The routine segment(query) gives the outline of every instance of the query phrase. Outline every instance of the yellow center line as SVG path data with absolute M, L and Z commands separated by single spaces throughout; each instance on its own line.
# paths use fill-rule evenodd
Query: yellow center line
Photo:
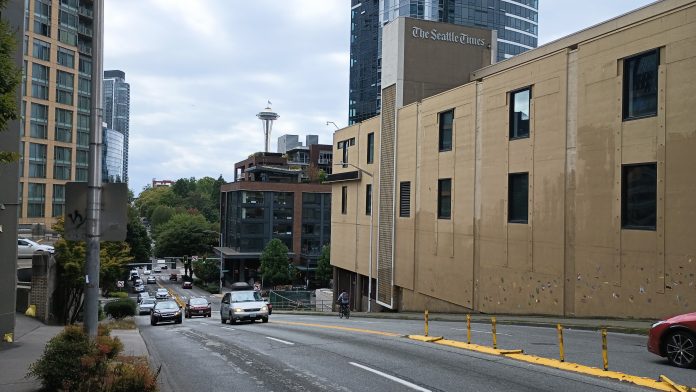
M 299 322 L 281 321 L 271 321 L 272 323 L 296 326 L 316 327 L 317 328 L 332 329 L 346 331 L 363 333 L 370 334 L 394 337 L 402 336 L 402 334 L 398 334 L 394 333 L 379 331 L 364 329 L 348 327 L 327 325 L 322 324 L 306 323 Z

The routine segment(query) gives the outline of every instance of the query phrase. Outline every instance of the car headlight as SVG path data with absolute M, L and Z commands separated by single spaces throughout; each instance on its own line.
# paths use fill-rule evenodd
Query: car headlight
M 261 311 L 268 311 L 268 307 L 267 306 L 263 306 L 261 309 Z
M 175 316 L 177 316 L 181 314 L 181 311 L 177 311 L 175 314 Z
M 654 328 L 660 325 L 665 323 L 666 321 L 662 320 L 664 321 L 658 321 L 653 324 L 652 324 L 651 328 Z
M 243 312 L 243 309 L 239 308 L 235 308 L 234 311 L 235 312 L 239 312 L 239 313 Z

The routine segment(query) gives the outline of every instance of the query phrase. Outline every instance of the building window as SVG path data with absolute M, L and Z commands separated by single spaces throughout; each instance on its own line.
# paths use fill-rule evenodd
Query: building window
M 75 68 L 75 52 L 58 46 L 57 57 L 57 63 L 60 65 L 71 68 Z
M 508 193 L 508 223 L 528 223 L 528 173 L 516 173 L 514 174 L 509 174 Z
M 532 96 L 531 87 L 530 87 L 510 93 L 509 132 L 509 138 L 511 139 L 528 138 L 530 133 L 530 101 Z
M 63 216 L 64 211 L 65 199 L 65 186 L 61 185 L 53 184 L 53 192 L 52 215 L 54 217 L 58 217 Z
M 48 110 L 48 106 L 35 103 L 31 103 L 30 135 L 31 137 L 35 138 L 46 139 L 47 137 Z
M 47 145 L 44 144 L 30 143 L 29 166 L 29 177 L 36 178 L 45 178 L 46 176 Z
M 367 150 L 367 163 L 371 165 L 374 161 L 374 133 L 368 133 L 367 138 L 367 145 L 368 143 Z
M 34 39 L 33 44 L 33 50 L 32 54 L 34 58 L 45 61 L 50 61 L 50 51 L 51 47 L 50 43 L 42 41 L 38 39 Z
M 70 180 L 71 171 L 72 149 L 68 147 L 60 147 L 56 146 L 54 149 L 54 179 L 65 180 Z
M 451 219 L 451 179 L 438 179 L 438 219 Z
M 350 138 L 352 139 L 346 139 L 348 140 L 338 142 L 337 147 L 338 149 L 342 149 L 342 161 L 340 162 L 345 163 L 341 166 L 345 168 L 349 166 L 346 164 L 348 161 L 348 148 L 353 145 L 355 144 L 355 138 Z
M 45 184 L 33 183 L 29 183 L 28 190 L 28 200 L 27 217 L 44 217 L 45 213 Z
M 659 61 L 659 50 L 657 49 L 630 58 L 624 59 L 623 80 L 623 119 L 628 120 L 637 118 L 657 116 L 658 73 Z
M 55 122 L 55 140 L 68 143 L 72 142 L 72 135 L 73 111 L 61 109 L 56 107 L 55 114 L 56 117 Z
M 452 109 L 447 111 L 439 113 L 439 151 L 450 151 L 452 148 L 452 133 L 454 113 L 454 109 Z
M 48 98 L 49 72 L 49 68 L 40 64 L 36 63 L 32 63 L 32 97 L 47 100 Z
M 366 188 L 366 203 L 365 214 L 367 215 L 371 215 L 372 211 L 372 185 L 367 183 Z
M 656 163 L 647 164 L 627 165 L 622 167 L 622 228 L 629 229 L 656 230 L 656 220 L 657 174 Z
M 50 1 L 40 0 L 35 0 L 34 11 L 34 33 L 50 37 L 51 25 L 50 23 L 51 19 L 51 8 Z
M 410 217 L 410 193 L 411 185 L 409 181 L 400 182 L 400 186 L 399 191 L 400 191 L 399 202 L 399 209 L 400 207 L 399 216 L 402 217 Z
M 343 214 L 347 214 L 347 186 L 342 186 L 341 213 Z

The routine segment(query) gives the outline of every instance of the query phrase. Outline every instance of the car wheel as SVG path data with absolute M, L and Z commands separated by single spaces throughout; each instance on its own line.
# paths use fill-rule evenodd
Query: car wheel
M 222 312 L 221 315 L 221 323 L 224 324 L 226 323 L 226 319 L 224 319 L 223 315 L 222 317 Z
M 229 318 L 230 324 L 236 324 L 236 320 L 233 318 L 231 313 L 230 312 Z
M 153 319 L 151 319 L 150 322 L 151 325 L 154 326 L 158 323 Z
M 268 317 L 263 317 L 262 319 L 262 323 L 268 323 L 269 319 Z
M 183 321 L 183 317 L 180 315 L 178 319 L 177 319 L 175 323 L 177 324 L 181 324 Z
M 675 366 L 683 368 L 692 368 L 696 366 L 696 337 L 691 332 L 680 330 L 669 334 L 665 342 L 665 352 L 670 363 Z

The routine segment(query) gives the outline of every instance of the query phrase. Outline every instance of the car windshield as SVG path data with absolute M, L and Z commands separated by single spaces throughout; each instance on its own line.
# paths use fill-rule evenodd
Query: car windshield
M 190 300 L 190 304 L 193 305 L 207 305 L 208 303 L 206 299 L 202 298 L 193 298 Z
M 167 302 L 160 302 L 154 307 L 158 310 L 168 310 L 177 309 L 178 305 L 174 302 L 170 301 L 165 301 Z
M 242 292 L 232 293 L 231 296 L 231 302 L 249 302 L 260 301 L 262 300 L 260 295 L 258 292 L 252 291 L 254 292 Z
M 154 304 L 157 302 L 153 299 L 151 299 L 147 298 L 142 301 L 142 304 Z
M 157 292 L 160 293 L 167 293 L 167 290 L 165 289 L 158 289 Z

